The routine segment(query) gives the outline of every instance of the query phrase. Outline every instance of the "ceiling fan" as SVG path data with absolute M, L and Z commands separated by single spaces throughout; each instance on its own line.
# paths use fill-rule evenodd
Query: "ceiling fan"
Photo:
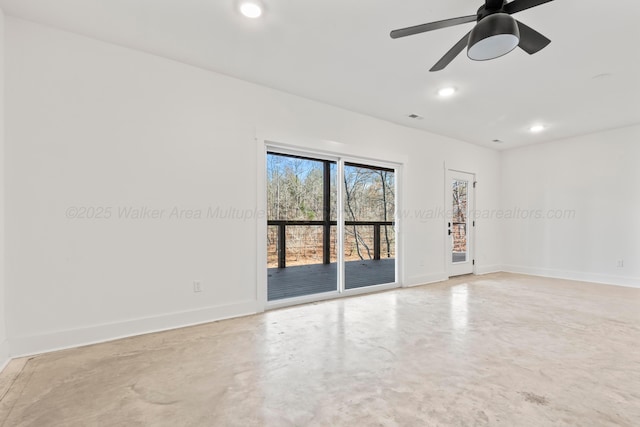
M 467 56 L 473 60 L 483 61 L 496 58 L 507 54 L 518 46 L 529 54 L 534 54 L 548 45 L 551 41 L 543 35 L 510 16 L 515 13 L 547 3 L 554 0 L 516 0 L 509 2 L 505 0 L 485 0 L 485 4 L 478 9 L 477 14 L 443 20 L 395 30 L 389 34 L 394 39 L 475 21 L 477 22 L 473 29 L 469 32 L 442 57 L 429 71 L 438 71 L 443 69 L 467 46 Z

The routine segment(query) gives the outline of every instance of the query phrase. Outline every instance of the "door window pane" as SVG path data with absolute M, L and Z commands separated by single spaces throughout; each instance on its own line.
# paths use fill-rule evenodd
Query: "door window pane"
M 394 222 L 395 200 L 395 175 L 393 170 L 369 166 L 346 163 L 344 170 L 344 214 L 345 226 L 344 231 L 345 239 L 344 246 L 345 268 L 345 290 L 368 286 L 395 282 L 395 237 Z
M 453 203 L 452 208 L 452 225 L 451 229 L 452 249 L 452 262 L 457 263 L 466 262 L 468 258 L 467 219 L 468 221 L 468 181 L 454 179 L 452 182 L 452 199 Z

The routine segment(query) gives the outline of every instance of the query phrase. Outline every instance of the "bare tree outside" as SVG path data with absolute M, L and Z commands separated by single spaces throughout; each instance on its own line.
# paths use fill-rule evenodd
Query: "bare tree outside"
M 268 154 L 267 159 L 267 220 L 304 221 L 323 221 L 324 212 L 323 205 L 324 165 L 322 161 L 274 154 Z M 322 235 L 323 231 L 321 226 L 287 226 L 286 231 L 286 259 L 287 265 L 302 265 L 318 263 L 322 263 Z M 278 226 L 269 226 L 267 238 L 268 250 L 268 267 L 277 266 L 278 246 Z
M 345 221 L 359 222 L 364 221 L 393 222 L 395 207 L 395 184 L 393 171 L 347 164 L 344 171 L 345 199 Z M 374 234 L 374 227 L 370 225 L 353 225 L 345 227 L 345 259 L 350 260 L 358 259 L 362 260 L 374 258 L 372 250 Z M 391 258 L 395 257 L 395 231 L 393 226 L 381 226 L 384 257 Z
M 325 161 L 269 153 L 267 157 L 267 217 L 269 221 L 306 221 L 307 225 L 287 225 L 285 238 L 286 244 L 286 265 L 290 266 L 323 263 L 323 226 L 315 223 L 325 220 L 324 200 L 325 172 Z M 376 228 L 372 222 L 383 222 L 390 225 L 377 225 L 379 253 L 380 258 L 395 258 L 395 229 L 393 225 L 395 208 L 395 178 L 393 170 L 346 164 L 344 170 L 344 221 L 352 223 L 345 227 L 345 261 L 374 259 Z M 332 223 L 330 237 L 330 262 L 337 261 L 337 234 L 335 227 L 337 216 L 337 165 L 331 161 L 328 176 L 330 201 L 328 213 Z M 278 237 L 279 229 L 277 225 L 268 225 L 268 267 L 278 267 Z M 353 224 L 362 221 L 369 224 Z

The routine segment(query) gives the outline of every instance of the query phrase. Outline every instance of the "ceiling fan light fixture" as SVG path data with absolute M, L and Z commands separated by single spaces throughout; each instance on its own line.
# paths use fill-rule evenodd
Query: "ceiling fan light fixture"
M 495 13 L 484 18 L 474 27 L 469 36 L 467 54 L 470 59 L 480 61 L 494 59 L 509 53 L 519 45 L 520 39 L 519 29 L 516 20 L 506 13 Z

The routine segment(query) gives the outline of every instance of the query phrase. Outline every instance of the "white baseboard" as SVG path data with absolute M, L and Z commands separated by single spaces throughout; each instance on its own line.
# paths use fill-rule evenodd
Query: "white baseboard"
M 500 272 L 504 271 L 504 270 L 502 265 L 490 265 L 484 266 L 480 265 L 476 265 L 475 272 L 476 275 L 482 275 Z
M 404 281 L 403 287 L 411 287 L 440 282 L 448 280 L 448 276 L 446 272 L 442 272 L 438 273 L 424 276 L 411 277 Z
M 48 333 L 40 335 L 14 338 L 9 344 L 6 340 L 0 343 L 0 373 L 13 357 L 21 357 L 115 340 L 123 338 L 174 329 L 236 317 L 258 313 L 264 310 L 257 301 L 246 301 L 229 305 L 208 307 L 200 309 L 126 321 Z M 587 273 L 509 265 L 477 267 L 476 274 L 486 274 L 500 271 L 546 277 L 629 287 L 640 288 L 640 279 L 634 278 Z M 449 280 L 445 271 L 434 274 L 412 277 L 404 281 L 403 287 L 412 287 Z
M 105 342 L 123 338 L 168 330 L 253 314 L 262 311 L 255 300 L 228 305 L 208 307 L 195 310 L 172 313 L 159 316 L 137 319 L 120 322 L 54 332 L 35 336 L 19 337 L 11 340 L 8 353 L 13 357 L 28 356 L 48 352 Z
M 594 273 L 569 271 L 521 266 L 505 265 L 501 271 L 537 276 L 562 279 L 595 283 L 636 288 L 640 288 L 640 279 L 627 277 L 606 275 Z
M 5 340 L 0 343 L 0 374 L 12 359 L 9 356 L 9 346 L 7 340 Z

